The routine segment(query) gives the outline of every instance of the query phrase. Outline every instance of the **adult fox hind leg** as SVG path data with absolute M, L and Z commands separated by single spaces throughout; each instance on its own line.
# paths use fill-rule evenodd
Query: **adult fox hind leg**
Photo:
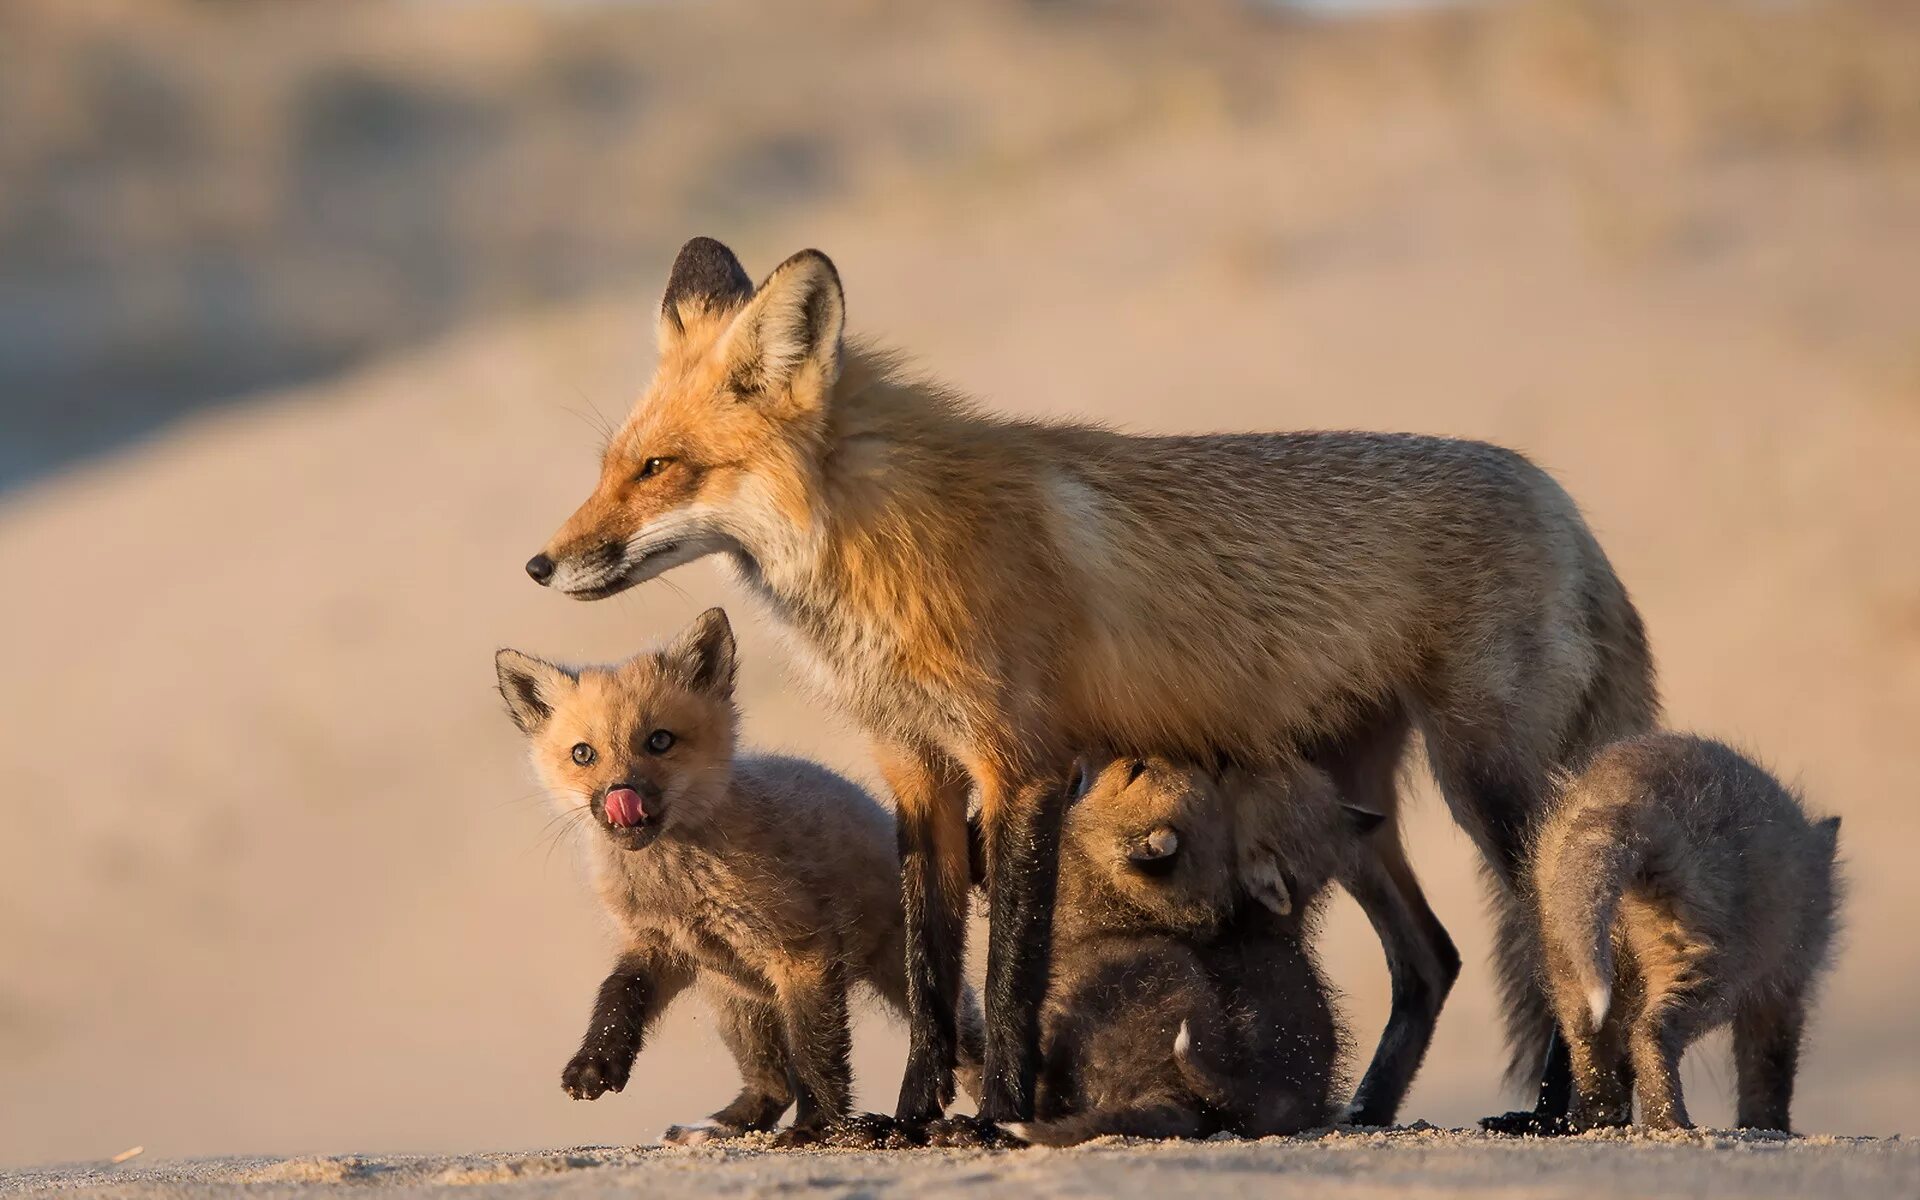
M 1409 723 L 1397 704 L 1364 723 L 1352 737 L 1313 750 L 1313 758 L 1331 775 L 1344 801 L 1387 818 L 1371 835 L 1353 878 L 1343 881 L 1381 938 L 1391 979 L 1391 1010 L 1374 1055 L 1341 1119 L 1349 1124 L 1372 1126 L 1391 1125 L 1431 1042 L 1441 1009 L 1459 972 L 1460 958 L 1451 938 L 1429 906 L 1405 854 L 1397 818 L 1398 798 L 1397 775 L 1408 741 Z

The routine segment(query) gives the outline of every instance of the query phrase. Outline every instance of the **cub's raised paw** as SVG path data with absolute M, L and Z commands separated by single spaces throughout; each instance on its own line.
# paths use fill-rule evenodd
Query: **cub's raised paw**
M 576 1100 L 593 1100 L 610 1091 L 619 1093 L 628 1081 L 631 1065 L 619 1063 L 613 1059 L 583 1050 L 572 1059 L 563 1070 L 561 1080 L 563 1089 Z
M 1568 1135 L 1576 1132 L 1571 1122 L 1564 1116 L 1539 1113 L 1531 1110 L 1519 1110 L 1481 1119 L 1479 1125 L 1487 1132 L 1512 1136 L 1555 1137 Z
M 695 1146 L 712 1142 L 737 1139 L 750 1132 L 743 1127 L 711 1121 L 702 1121 L 684 1125 L 676 1124 L 669 1127 L 662 1135 L 661 1140 L 667 1144 L 683 1146 Z

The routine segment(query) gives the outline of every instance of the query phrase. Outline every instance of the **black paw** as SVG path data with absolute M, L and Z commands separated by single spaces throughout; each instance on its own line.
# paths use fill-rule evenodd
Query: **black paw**
M 1337 1124 L 1356 1127 L 1375 1128 L 1392 1127 L 1395 1123 L 1396 1112 L 1384 1106 L 1357 1097 L 1337 1115 Z M 1487 1118 L 1491 1121 L 1505 1118 Z
M 1565 1116 L 1541 1113 L 1531 1110 L 1520 1110 L 1481 1119 L 1479 1125 L 1487 1132 L 1512 1136 L 1554 1137 L 1569 1135 L 1578 1131 Z
M 911 1148 L 925 1144 L 919 1131 L 888 1116 L 868 1113 L 851 1115 L 832 1126 L 829 1135 L 830 1144 L 843 1148 L 878 1150 L 894 1150 Z
M 773 1148 L 783 1150 L 801 1149 L 829 1144 L 831 1140 L 832 1126 L 825 1124 L 795 1124 L 776 1133 L 770 1142 Z
M 1022 1141 L 995 1122 L 980 1117 L 950 1116 L 927 1122 L 924 1127 L 925 1145 L 944 1148 L 1008 1148 L 1024 1145 Z
M 563 1069 L 561 1080 L 563 1088 L 569 1095 L 578 1100 L 593 1100 L 610 1091 L 617 1092 L 622 1090 L 628 1081 L 631 1069 L 631 1063 L 622 1063 L 596 1053 L 582 1050 Z

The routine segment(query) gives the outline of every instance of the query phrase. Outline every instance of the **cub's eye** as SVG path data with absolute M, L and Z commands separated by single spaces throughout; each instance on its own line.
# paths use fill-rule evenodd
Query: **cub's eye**
M 660 473 L 670 460 L 665 458 L 653 457 L 645 460 L 634 477 L 636 481 L 650 478 Z
M 663 729 L 659 729 L 652 732 L 647 739 L 646 746 L 649 752 L 655 754 L 662 754 L 669 750 L 677 741 L 673 733 Z
M 1127 781 L 1129 785 L 1134 782 L 1144 774 L 1148 765 L 1142 760 L 1134 760 L 1129 764 Z
M 583 766 L 591 765 L 595 761 L 597 756 L 595 750 L 588 743 L 576 743 L 571 749 L 571 757 L 576 764 Z

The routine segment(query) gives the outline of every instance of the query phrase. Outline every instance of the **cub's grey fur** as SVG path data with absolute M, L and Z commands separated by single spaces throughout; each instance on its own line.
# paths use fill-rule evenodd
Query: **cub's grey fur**
M 1533 881 L 1551 999 L 1573 1057 L 1576 1098 L 1570 1116 L 1575 1128 L 1628 1123 L 1636 1089 L 1643 1123 L 1660 1129 L 1690 1126 L 1677 1075 L 1682 1054 L 1700 1035 L 1731 1021 L 1738 1080 L 1737 1122 L 1740 1127 L 1786 1130 L 1800 1041 L 1815 983 L 1827 963 L 1840 895 L 1835 863 L 1838 817 L 1811 822 L 1792 792 L 1760 767 L 1723 744 L 1692 736 L 1658 732 L 1613 743 L 1566 785 L 1537 836 Z
M 1118 760 L 1094 775 L 1084 770 L 1063 828 L 1053 980 L 1042 1013 L 1043 1059 L 1035 1122 L 1014 1128 L 1021 1137 L 1059 1146 L 1109 1134 L 1148 1137 L 1197 1137 L 1223 1130 L 1257 1138 L 1331 1123 L 1346 1044 L 1308 941 L 1323 886 L 1359 851 L 1360 839 L 1323 773 L 1302 766 L 1297 776 L 1221 777 L 1161 760 Z M 1235 803 L 1249 787 L 1276 793 L 1263 804 Z M 1262 828 L 1235 828 L 1235 818 L 1259 820 Z M 1260 867 L 1249 870 L 1248 853 L 1261 853 Z

